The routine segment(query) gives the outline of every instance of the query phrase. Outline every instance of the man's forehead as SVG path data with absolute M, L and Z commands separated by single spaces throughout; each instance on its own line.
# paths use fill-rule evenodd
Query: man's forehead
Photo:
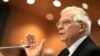
M 58 21 L 60 22 L 65 21 L 71 21 L 73 19 L 67 18 L 62 18 Z
M 64 16 L 60 16 L 62 17 L 58 20 L 61 21 L 72 21 L 74 16 L 75 15 L 69 15 L 71 16 L 67 15 L 66 15 Z

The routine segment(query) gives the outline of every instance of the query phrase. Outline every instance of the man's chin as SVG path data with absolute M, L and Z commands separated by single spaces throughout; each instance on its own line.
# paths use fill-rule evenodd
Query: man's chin
M 63 42 L 66 42 L 66 40 L 61 38 L 60 40 Z
M 60 35 L 60 39 L 62 42 L 66 42 L 66 36 L 64 35 Z

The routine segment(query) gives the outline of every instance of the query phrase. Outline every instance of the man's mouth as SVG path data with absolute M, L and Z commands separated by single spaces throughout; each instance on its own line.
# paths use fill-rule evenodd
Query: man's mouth
M 59 33 L 60 35 L 64 35 L 66 33 Z

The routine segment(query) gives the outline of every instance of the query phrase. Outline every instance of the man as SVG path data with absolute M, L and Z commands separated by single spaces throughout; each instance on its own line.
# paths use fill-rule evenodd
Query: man
M 100 56 L 99 52 L 100 53 L 99 47 L 96 46 L 92 41 L 89 36 L 91 28 L 91 21 L 88 16 L 86 12 L 81 8 L 73 6 L 72 7 L 68 7 L 62 10 L 61 13 L 61 17 L 58 23 L 57 22 L 57 27 L 59 31 L 61 41 L 65 43 L 66 43 L 67 47 L 68 48 L 63 49 L 58 55 L 59 56 Z M 27 48 L 25 49 L 28 56 L 40 56 L 41 54 L 42 49 L 43 47 L 43 43 L 46 41 L 44 40 L 39 44 L 41 45 L 36 45 L 36 43 L 33 38 L 33 41 L 28 40 L 30 47 L 31 48 Z M 29 36 L 28 38 L 30 38 Z

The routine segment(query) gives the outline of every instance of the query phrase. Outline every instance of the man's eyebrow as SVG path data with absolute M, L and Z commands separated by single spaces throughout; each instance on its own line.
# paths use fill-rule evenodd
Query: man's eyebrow
M 64 21 L 72 21 L 69 19 L 63 19 L 65 20 L 61 20 Z
M 72 21 L 68 18 L 66 18 L 57 22 L 55 23 L 59 23 L 65 21 Z

